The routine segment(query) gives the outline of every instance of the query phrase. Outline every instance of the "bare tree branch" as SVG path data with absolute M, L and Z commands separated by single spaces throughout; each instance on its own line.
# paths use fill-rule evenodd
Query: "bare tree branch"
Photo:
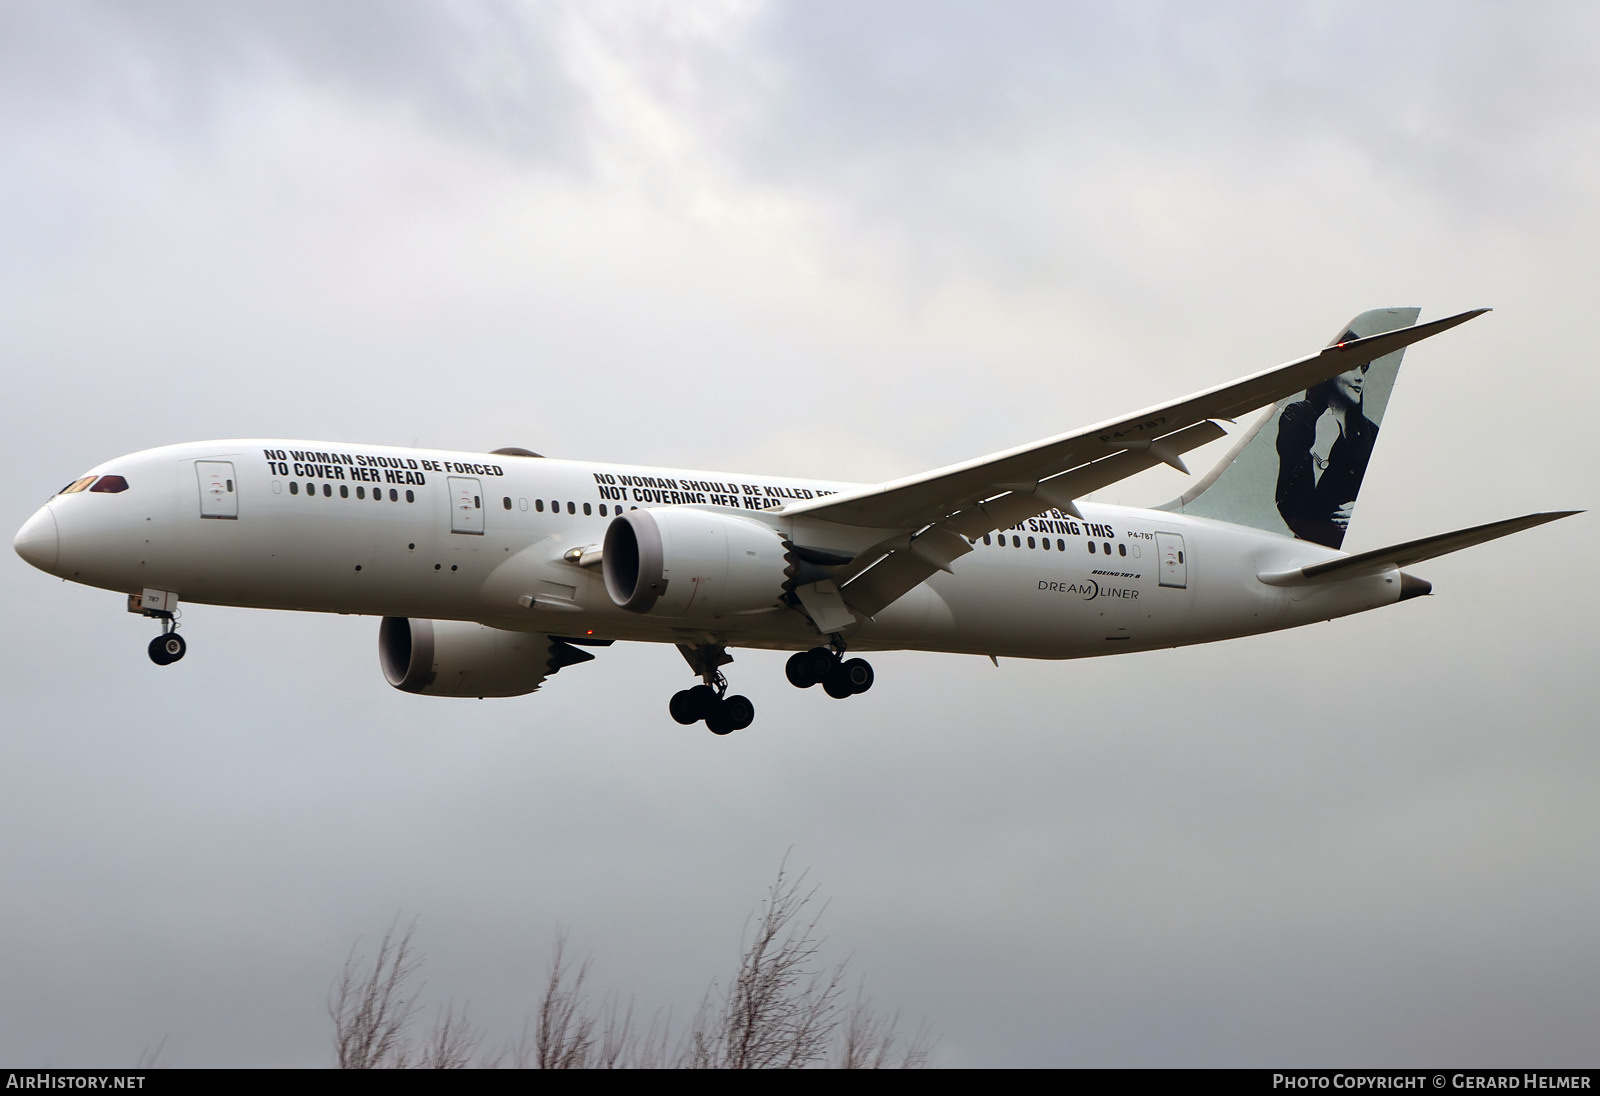
M 719 1004 L 714 986 L 707 993 L 691 1027 L 684 1064 L 697 1068 L 799 1068 L 825 1061 L 830 1040 L 839 1023 L 844 964 L 830 968 L 818 966 L 822 941 L 816 930 L 825 904 L 808 916 L 816 891 L 805 887 L 806 873 L 790 877 L 786 857 L 747 935 L 736 974 Z
M 417 1063 L 419 1068 L 462 1069 L 470 1067 L 472 1058 L 482 1041 L 484 1034 L 470 1023 L 465 1006 L 458 1016 L 452 1002 L 438 1017 Z
M 136 1061 L 136 1069 L 147 1069 L 162 1068 L 159 1060 L 169 1036 L 164 1035 L 153 1051 L 147 1046 L 141 1051 Z
M 681 1039 L 675 1035 L 670 1013 L 654 1018 L 643 1033 L 635 1026 L 632 1003 L 625 1006 L 611 993 L 598 1011 L 592 1010 L 585 992 L 591 961 L 573 962 L 565 929 L 558 932 L 536 1013 L 524 1023 L 520 1038 L 506 1050 L 478 1061 L 492 1067 L 508 1059 L 517 1068 L 800 1068 L 830 1064 L 846 1068 L 915 1068 L 927 1065 L 932 1047 L 924 1027 L 907 1040 L 899 1032 L 899 1014 L 879 1015 L 861 989 L 848 1010 L 841 1001 L 847 963 L 828 965 L 820 958 L 824 941 L 818 927 L 827 903 L 818 904 L 805 872 L 791 874 L 785 856 L 763 902 L 746 922 L 737 969 L 724 990 L 713 981 Z M 419 1048 L 409 1034 L 418 1009 L 418 995 L 409 987 L 422 962 L 411 947 L 415 921 L 401 931 L 398 916 L 384 935 L 369 965 L 353 948 L 327 998 L 340 1068 L 465 1068 L 472 1065 L 485 1037 L 462 1010 L 447 1004 Z
M 834 1067 L 846 1069 L 923 1068 L 927 1066 L 932 1049 L 925 1027 L 920 1027 L 914 1035 L 902 1045 L 899 1030 L 899 1012 L 886 1015 L 876 1013 L 863 989 L 858 989 L 857 997 L 844 1024 L 843 1032 L 835 1053 Z
M 407 1032 L 417 1007 L 416 993 L 408 993 L 407 983 L 420 966 L 420 960 L 413 955 L 411 941 L 415 928 L 414 920 L 400 935 L 398 915 L 384 935 L 370 969 L 358 960 L 354 946 L 329 994 L 328 1009 L 335 1026 L 335 1047 L 339 1069 L 403 1068 L 408 1062 Z
M 564 1069 L 585 1068 L 593 1049 L 595 1019 L 584 1011 L 583 987 L 591 963 L 586 959 L 574 969 L 566 954 L 567 932 L 563 929 L 558 931 L 545 988 L 539 1005 L 536 1021 L 533 1065 L 543 1069 Z

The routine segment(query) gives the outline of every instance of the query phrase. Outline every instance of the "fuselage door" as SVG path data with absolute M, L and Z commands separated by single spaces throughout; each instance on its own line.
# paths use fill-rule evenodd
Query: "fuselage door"
M 233 462 L 215 461 L 195 461 L 199 492 L 200 517 L 215 519 L 236 519 L 238 515 L 237 501 L 238 497 Z
M 449 477 L 451 504 L 451 531 L 455 533 L 479 535 L 484 534 L 484 513 L 480 483 L 477 478 L 461 477 Z
M 1159 532 L 1155 533 L 1159 562 L 1159 586 L 1185 589 L 1187 566 L 1183 538 L 1180 534 Z

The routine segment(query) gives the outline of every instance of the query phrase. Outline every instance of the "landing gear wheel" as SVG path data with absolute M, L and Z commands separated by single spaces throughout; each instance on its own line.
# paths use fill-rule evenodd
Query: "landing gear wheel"
M 168 665 L 181 659 L 186 652 L 186 642 L 177 632 L 169 632 L 153 639 L 147 649 L 150 659 L 157 665 Z
M 708 685 L 702 684 L 686 690 L 688 710 L 694 714 L 690 722 L 707 719 L 718 710 L 721 700 L 716 690 Z
M 793 686 L 803 689 L 812 687 L 818 683 L 820 676 L 815 673 L 810 652 L 796 652 L 787 661 L 785 670 L 787 679 Z
M 723 735 L 747 728 L 754 720 L 754 705 L 743 695 L 728 696 L 716 704 L 715 710 L 706 717 L 707 726 L 714 734 Z
M 693 697 L 692 690 L 683 690 L 674 694 L 669 703 L 669 711 L 673 719 L 678 723 L 684 725 L 690 725 L 697 722 L 702 718 L 698 709 L 697 698 Z
M 673 719 L 680 724 L 689 725 L 709 718 L 717 711 L 723 703 L 713 688 L 707 685 L 700 685 L 674 694 L 669 703 L 669 711 Z
M 823 680 L 822 684 L 827 695 L 835 699 L 845 699 L 854 694 L 856 690 L 842 666 L 833 669 Z
M 864 693 L 872 687 L 875 677 L 873 669 L 865 659 L 855 658 L 843 662 L 840 668 L 842 674 L 849 683 L 854 694 Z
M 734 730 L 742 730 L 750 726 L 753 721 L 755 715 L 753 703 L 747 698 L 741 695 L 736 695 L 725 698 L 722 702 L 720 711 L 728 720 Z
M 813 677 L 815 681 L 823 681 L 829 672 L 833 670 L 839 663 L 839 658 L 830 648 L 819 646 L 811 649 L 804 653 L 803 657 L 807 660 Z

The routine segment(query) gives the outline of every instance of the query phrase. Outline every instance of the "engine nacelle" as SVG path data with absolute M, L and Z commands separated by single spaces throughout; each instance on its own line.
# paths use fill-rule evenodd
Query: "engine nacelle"
M 379 642 L 380 661 L 387 681 L 397 689 L 422 695 L 477 698 L 518 696 L 533 692 L 550 675 L 562 666 L 594 657 L 564 642 L 543 634 L 508 631 L 467 622 L 385 617 L 381 622 Z
M 778 606 L 791 561 L 779 532 L 759 522 L 699 509 L 671 507 L 631 510 L 614 519 L 607 528 L 601 560 L 606 589 L 614 604 L 629 611 L 669 617 L 717 617 L 765 611 Z

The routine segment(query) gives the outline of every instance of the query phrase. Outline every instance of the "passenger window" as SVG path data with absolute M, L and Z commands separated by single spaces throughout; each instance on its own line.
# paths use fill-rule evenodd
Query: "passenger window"
M 299 491 L 299 485 L 298 481 L 291 481 L 289 485 L 289 490 L 291 495 L 298 495 Z
M 1056 541 L 1056 546 L 1058 551 L 1066 551 L 1065 546 L 1064 539 L 1058 538 Z
M 1118 555 L 1125 557 L 1127 554 L 1126 544 L 1118 543 Z
M 1111 553 L 1111 546 L 1109 542 L 1103 544 L 1105 554 L 1110 555 Z
M 1050 550 L 1051 546 L 1050 538 L 1046 537 L 1041 538 L 1041 547 L 1045 550 Z
M 545 509 L 545 504 L 543 499 L 535 499 L 535 507 L 536 511 L 542 513 Z
M 323 483 L 323 493 L 324 497 L 332 497 L 332 488 L 331 484 Z
M 566 505 L 566 507 L 568 514 L 575 515 L 576 509 L 574 502 L 569 501 Z
M 347 485 L 340 484 L 340 498 L 349 498 L 349 489 Z
M 991 545 L 991 534 L 985 533 L 982 537 L 982 542 L 986 545 Z
M 512 508 L 512 502 L 511 497 L 507 496 L 503 498 L 503 508 L 509 512 Z
M 390 502 L 398 502 L 398 493 L 397 489 L 392 488 L 388 490 Z
M 414 492 L 409 489 L 406 492 L 406 501 L 409 503 L 414 503 L 415 499 Z
M 592 516 L 591 504 L 585 502 L 583 505 L 583 511 L 585 516 Z
M 1030 535 L 1027 539 L 1027 547 L 1030 549 L 1035 549 L 1036 547 L 1035 538 Z
M 92 493 L 119 493 L 127 490 L 129 486 L 125 478 L 119 475 L 107 475 L 99 478 L 88 490 Z
M 1013 547 L 1020 548 L 1021 546 L 1021 540 L 1020 536 L 1012 535 L 1012 541 Z
M 1091 541 L 1087 543 L 1088 551 L 1091 555 L 1096 553 L 1096 547 L 1095 543 Z
M 356 489 L 356 496 L 358 500 L 365 500 L 366 495 L 364 486 L 358 485 Z

